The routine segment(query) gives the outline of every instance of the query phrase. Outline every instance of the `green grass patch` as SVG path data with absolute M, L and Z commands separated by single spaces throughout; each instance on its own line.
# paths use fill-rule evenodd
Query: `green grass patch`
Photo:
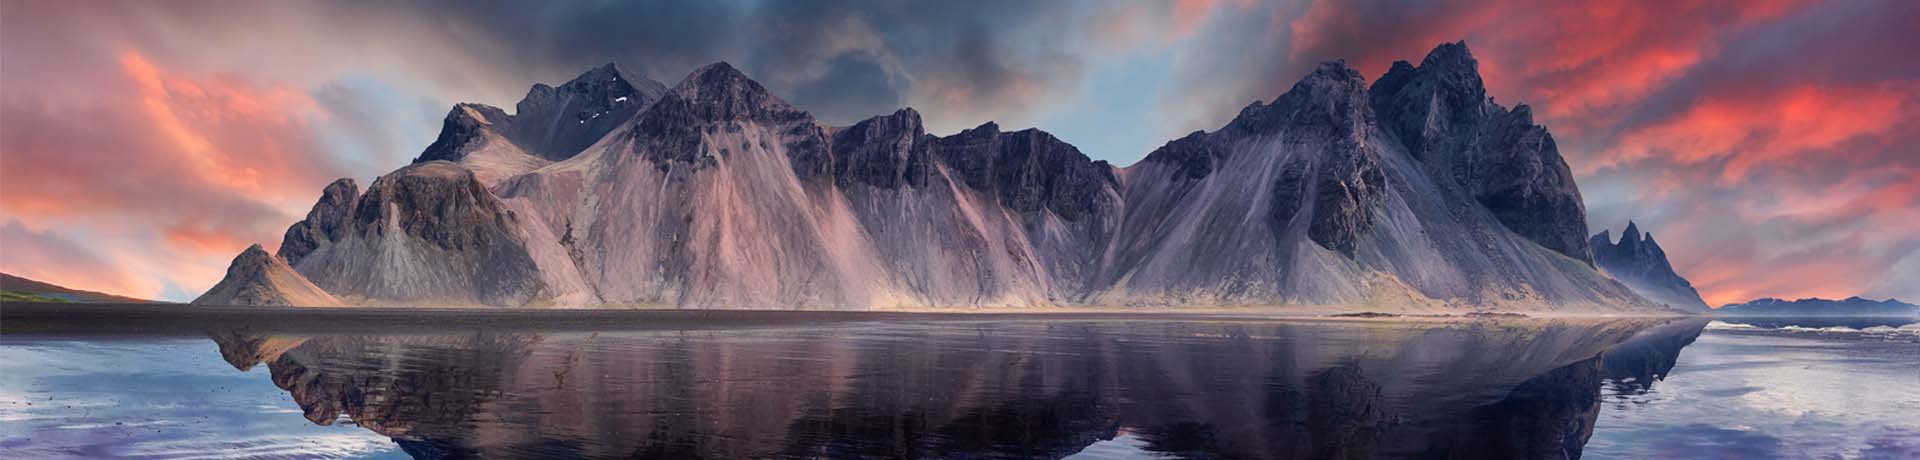
M 71 303 L 64 299 L 52 297 L 36 293 L 20 291 L 6 290 L 0 292 L 0 302 L 28 302 L 51 303 Z

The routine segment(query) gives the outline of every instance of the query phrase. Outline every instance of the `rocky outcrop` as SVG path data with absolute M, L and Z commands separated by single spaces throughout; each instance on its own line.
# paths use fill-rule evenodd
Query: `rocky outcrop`
M 284 261 L 255 244 L 246 249 L 233 260 L 224 278 L 207 292 L 192 301 L 192 305 L 238 306 L 339 306 L 343 303 L 312 283 L 295 271 Z
M 545 165 L 551 162 L 530 153 L 507 137 L 513 133 L 514 117 L 494 107 L 476 104 L 458 104 L 445 118 L 440 136 L 414 162 L 443 161 L 458 163 L 472 171 L 481 182 L 490 186 L 508 177 L 527 172 Z
M 413 162 L 445 161 L 459 164 L 472 171 L 482 183 L 491 186 L 506 178 L 575 156 L 619 127 L 626 126 L 636 115 L 662 97 L 667 90 L 663 85 L 613 64 L 608 64 L 588 71 L 557 88 L 537 83 L 516 106 L 516 114 L 509 114 L 497 107 L 467 103 L 457 104 L 445 118 L 440 135 Z
M 1067 220 L 1079 220 L 1108 209 L 1100 209 L 1104 197 L 1118 184 L 1111 167 L 1105 161 L 1093 161 L 1072 146 L 1043 131 L 1032 129 L 1003 133 L 997 124 L 990 122 L 954 135 L 933 140 L 933 153 L 962 184 L 995 197 L 1000 204 L 1018 213 L 1052 212 Z
M 891 190 L 905 186 L 922 187 L 933 174 L 931 148 L 933 138 L 926 134 L 920 114 L 912 108 L 903 108 L 890 115 L 874 117 L 831 132 L 829 151 L 833 153 L 831 172 L 838 186 L 844 188 L 861 185 Z M 818 160 L 802 159 L 796 161 L 796 171 L 818 173 L 828 169 L 810 164 Z
M 1410 115 L 1395 107 L 1384 107 L 1379 92 L 1424 91 L 1438 97 L 1480 91 L 1471 61 L 1446 60 L 1453 44 L 1436 50 L 1424 74 L 1407 66 L 1369 87 L 1357 73 L 1338 62 L 1322 65 L 1272 103 L 1255 102 L 1219 131 L 1194 133 L 1166 145 L 1124 171 L 1124 219 L 1104 260 L 1102 282 L 1112 286 L 1094 296 L 1095 303 L 1235 304 L 1322 303 L 1433 307 L 1537 308 L 1541 305 L 1640 303 L 1639 297 L 1587 266 L 1583 240 L 1575 257 L 1520 232 L 1462 182 L 1487 179 L 1435 173 L 1433 157 L 1465 156 L 1465 146 L 1484 151 L 1511 144 L 1453 142 L 1446 120 L 1469 120 L 1458 132 L 1474 132 L 1487 122 L 1478 110 L 1460 111 L 1440 102 L 1426 107 L 1437 125 L 1398 133 L 1391 129 Z
M 286 232 L 277 255 L 291 265 L 296 265 L 307 255 L 323 246 L 345 238 L 347 230 L 351 227 L 360 192 L 357 184 L 353 179 L 342 178 L 328 185 L 322 192 L 322 196 L 311 209 L 304 220 L 294 223 Z
M 601 139 L 608 133 L 624 125 L 642 110 L 661 98 L 667 89 L 663 84 L 614 64 L 610 63 L 586 72 L 557 88 L 537 83 L 516 106 L 516 117 L 510 138 L 527 151 L 541 158 L 556 161 L 572 157 Z
M 611 66 L 593 70 L 558 88 L 536 86 L 514 113 L 464 103 L 450 112 L 440 137 L 413 165 L 381 178 L 361 194 L 350 180 L 330 186 L 307 219 L 289 229 L 280 253 L 317 285 L 354 302 L 376 304 L 645 305 L 699 308 L 883 308 L 903 306 L 1160 305 L 1338 305 L 1376 310 L 1504 310 L 1659 309 L 1591 267 L 1578 192 L 1551 139 L 1522 106 L 1509 111 L 1487 101 L 1470 53 L 1458 44 L 1439 47 L 1418 67 L 1403 63 L 1372 85 L 1342 62 L 1324 64 L 1272 101 L 1253 103 L 1224 127 L 1173 140 L 1138 164 L 1118 169 L 1039 129 L 1005 130 L 991 122 L 946 137 L 927 134 L 919 113 L 909 108 L 842 127 L 826 126 L 724 62 L 701 67 L 669 89 Z
M 1341 62 L 1323 65 L 1271 105 L 1254 104 L 1225 128 L 1257 136 L 1271 136 L 1283 132 L 1300 137 L 1327 139 L 1320 155 L 1297 157 L 1284 166 L 1279 179 L 1274 184 L 1267 219 L 1275 234 L 1284 234 L 1303 208 L 1312 208 L 1307 227 L 1308 238 L 1323 247 L 1352 257 L 1356 241 L 1371 229 L 1375 207 L 1382 203 L 1385 188 L 1378 145 L 1367 138 L 1369 128 L 1374 123 L 1372 111 L 1367 108 L 1364 79 Z
M 1591 238 L 1589 245 L 1592 249 L 1594 261 L 1599 268 L 1650 300 L 1662 303 L 1676 309 L 1694 312 L 1707 312 L 1709 308 L 1689 281 L 1677 274 L 1671 266 L 1665 252 L 1653 238 L 1651 233 L 1641 234 L 1636 224 L 1630 221 L 1617 244 L 1610 239 L 1610 233 L 1604 230 Z
M 413 164 L 378 179 L 362 194 L 356 193 L 353 181 L 343 179 L 330 186 L 306 219 L 290 228 L 281 252 L 296 270 L 327 291 L 366 304 L 522 305 L 543 302 L 580 302 L 586 292 L 555 240 L 540 228 L 529 226 L 484 187 L 471 171 L 444 160 Z
M 1920 316 L 1920 306 L 1891 299 L 1876 301 L 1856 296 L 1838 300 L 1815 298 L 1805 298 L 1794 300 L 1787 300 L 1775 298 L 1762 298 L 1742 303 L 1724 305 L 1715 311 L 1716 315 L 1733 316 L 1870 316 L 1903 317 Z
M 1371 89 L 1371 102 L 1385 129 L 1394 134 L 1417 161 L 1444 186 L 1464 189 L 1509 229 L 1545 247 L 1577 260 L 1591 261 L 1585 238 L 1586 228 L 1584 206 L 1570 170 L 1546 129 L 1533 123 L 1530 109 L 1522 104 L 1509 111 L 1488 98 L 1472 55 L 1463 42 L 1438 46 L 1417 67 L 1398 61 Z
M 831 307 L 911 305 L 1027 305 L 1067 301 L 1077 294 L 1100 250 L 1098 234 L 1119 208 L 1111 169 L 1036 129 L 1007 134 L 990 125 L 944 139 L 926 135 L 918 113 L 909 109 L 840 128 L 823 127 L 726 64 L 715 64 L 696 71 L 596 152 L 514 179 L 499 190 L 504 199 L 532 210 L 567 246 L 587 280 L 609 304 L 664 304 L 706 307 Z

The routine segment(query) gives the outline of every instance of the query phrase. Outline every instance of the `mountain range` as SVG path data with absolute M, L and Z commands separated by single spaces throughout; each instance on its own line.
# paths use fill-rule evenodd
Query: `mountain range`
M 1742 303 L 1725 305 L 1715 311 L 1716 315 L 1733 316 L 1892 316 L 1907 317 L 1920 316 L 1920 306 L 1891 299 L 1876 301 L 1855 296 L 1844 299 L 1836 300 L 1817 298 L 1805 298 L 1794 300 L 1787 300 L 1775 298 L 1762 298 Z
M 724 62 L 701 67 L 671 87 L 610 63 L 557 87 L 536 84 L 512 112 L 480 104 L 458 104 L 448 113 L 439 136 L 414 162 L 362 186 L 350 178 L 329 184 L 305 219 L 291 226 L 275 254 L 255 246 L 236 258 L 225 280 L 194 303 L 239 305 L 332 302 L 346 305 L 653 306 L 688 308 L 890 308 L 1073 305 L 1118 306 L 1338 305 L 1377 310 L 1670 311 L 1596 269 L 1579 190 L 1552 137 L 1525 105 L 1508 108 L 1492 102 L 1465 43 L 1439 45 L 1417 65 L 1401 61 L 1372 83 L 1340 61 L 1320 65 L 1281 96 L 1247 105 L 1225 126 L 1176 138 L 1126 168 L 1091 159 L 1070 144 L 1038 129 L 1006 130 L 991 122 L 947 136 L 930 134 L 911 107 L 844 126 L 825 125 Z

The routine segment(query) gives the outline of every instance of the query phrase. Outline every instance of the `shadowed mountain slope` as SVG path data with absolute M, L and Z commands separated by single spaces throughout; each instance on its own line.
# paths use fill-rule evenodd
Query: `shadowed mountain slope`
M 1689 281 L 1674 272 L 1664 251 L 1654 239 L 1650 232 L 1642 235 L 1635 224 L 1630 221 L 1618 242 L 1612 241 L 1608 230 L 1592 236 L 1590 243 L 1596 265 L 1604 271 L 1646 298 L 1679 309 L 1695 312 L 1707 312 L 1709 308 Z

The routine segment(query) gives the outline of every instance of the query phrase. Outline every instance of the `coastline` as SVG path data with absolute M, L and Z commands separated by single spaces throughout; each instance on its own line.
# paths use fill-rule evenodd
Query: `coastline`
M 541 328 L 566 330 L 756 328 L 833 323 L 955 321 L 1199 321 L 1394 323 L 1524 323 L 1595 320 L 1687 318 L 1683 315 L 1609 313 L 1605 314 L 1536 313 L 1472 315 L 1464 310 L 1458 314 L 1410 313 L 1379 313 L 1352 306 L 1337 309 L 1321 306 L 1249 307 L 1110 307 L 971 308 L 861 311 L 854 310 L 678 309 L 561 309 L 417 307 L 252 307 L 158 304 L 0 303 L 0 334 L 67 333 L 129 334 L 133 335 L 290 328 L 351 332 L 415 330 L 421 327 L 450 328 Z

